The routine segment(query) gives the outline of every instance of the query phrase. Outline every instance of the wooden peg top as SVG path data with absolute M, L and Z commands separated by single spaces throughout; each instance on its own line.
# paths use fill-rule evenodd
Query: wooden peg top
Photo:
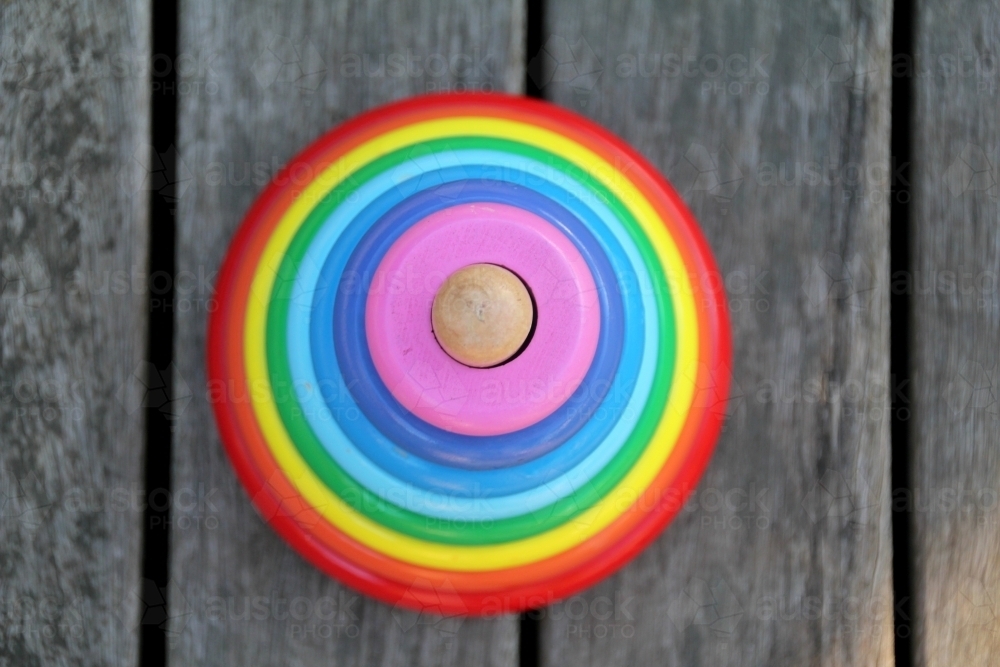
M 534 317 L 534 307 L 527 288 L 518 276 L 505 268 L 491 264 L 473 264 L 460 269 L 447 278 L 436 294 L 432 309 L 432 326 L 437 341 L 450 356 L 464 365 L 479 368 L 491 367 L 507 361 L 521 348 L 530 333 Z

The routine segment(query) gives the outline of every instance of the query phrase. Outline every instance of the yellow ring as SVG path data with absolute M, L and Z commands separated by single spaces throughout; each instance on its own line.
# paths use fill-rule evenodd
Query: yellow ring
M 245 322 L 244 355 L 253 408 L 263 435 L 280 468 L 306 500 L 333 525 L 362 544 L 407 563 L 443 570 L 486 571 L 520 566 L 543 560 L 576 546 L 601 531 L 623 513 L 621 504 L 639 498 L 662 468 L 676 442 L 693 399 L 698 355 L 697 321 L 693 293 L 683 259 L 650 202 L 626 177 L 615 178 L 616 170 L 602 158 L 581 145 L 551 131 L 518 122 L 488 117 L 458 117 L 423 122 L 388 132 L 361 145 L 337 159 L 308 184 L 283 215 L 267 243 L 254 274 Z M 379 157 L 406 146 L 454 136 L 487 136 L 537 145 L 576 164 L 616 194 L 631 211 L 656 250 L 665 271 L 674 303 L 677 331 L 677 360 L 671 392 L 662 418 L 650 442 L 635 465 L 609 494 L 570 522 L 529 538 L 495 545 L 469 546 L 446 545 L 413 538 L 389 529 L 356 512 L 325 486 L 301 457 L 288 434 L 278 413 L 268 379 L 265 340 L 267 305 L 280 262 L 292 240 L 314 206 L 349 174 Z

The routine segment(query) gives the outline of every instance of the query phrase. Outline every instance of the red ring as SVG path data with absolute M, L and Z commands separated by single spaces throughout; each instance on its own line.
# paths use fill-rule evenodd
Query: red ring
M 377 575 L 319 544 L 313 534 L 289 516 L 274 513 L 282 505 L 243 448 L 239 430 L 225 402 L 213 403 L 229 456 L 247 490 L 259 489 L 252 501 L 282 536 L 318 567 L 368 594 L 391 603 L 417 608 L 435 605 L 450 612 L 491 613 L 498 610 L 501 596 L 515 600 L 498 611 L 516 611 L 556 600 L 586 586 L 622 566 L 655 537 L 693 489 L 709 457 L 724 416 L 720 410 L 706 411 L 707 405 L 693 405 L 678 446 L 654 482 L 655 487 L 681 462 L 680 470 L 666 488 L 676 493 L 667 498 L 652 498 L 651 508 L 625 536 L 600 554 L 555 578 L 540 601 L 541 581 L 486 594 L 450 592 L 441 588 L 464 573 L 423 570 L 429 577 L 424 584 L 411 577 L 409 584 Z M 378 125 L 399 116 L 413 123 L 421 116 L 439 117 L 442 109 L 462 108 L 464 112 L 496 116 L 500 106 L 516 118 L 580 137 L 581 133 L 604 140 L 611 148 L 577 140 L 615 164 L 615 149 L 625 154 L 641 178 L 633 181 L 667 222 L 678 246 L 692 248 L 689 265 L 701 264 L 705 277 L 713 275 L 715 264 L 692 218 L 668 184 L 623 142 L 588 121 L 541 102 L 488 94 L 419 97 L 371 112 L 335 129 L 289 164 L 320 158 L 339 145 L 350 146 L 384 130 Z M 709 359 L 699 371 L 698 387 L 715 387 L 715 397 L 724 401 L 728 391 L 730 348 L 727 314 L 722 299 L 695 299 L 699 317 L 699 337 Z M 221 296 L 229 295 L 242 256 L 267 210 L 292 193 L 279 185 L 292 166 L 288 166 L 256 201 L 237 235 L 219 277 L 218 290 Z M 219 308 L 211 317 L 209 327 L 209 377 L 226 387 L 224 332 L 226 308 Z M 506 581 L 517 568 L 489 573 L 494 580 Z M 696 297 L 705 293 L 697 277 L 693 276 Z M 288 484 L 279 469 L 274 482 Z M 586 549 L 587 542 L 563 553 Z M 695 412 L 701 413 L 701 422 L 692 419 Z M 404 564 L 379 554 L 385 561 Z M 564 553 L 542 562 L 559 560 Z

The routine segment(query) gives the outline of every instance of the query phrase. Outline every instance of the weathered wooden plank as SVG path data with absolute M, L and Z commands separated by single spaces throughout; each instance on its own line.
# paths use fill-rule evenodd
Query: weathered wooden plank
M 213 277 L 237 224 L 264 183 L 280 165 L 329 128 L 370 107 L 419 92 L 454 87 L 518 91 L 523 83 L 523 8 L 520 2 L 313 2 L 237 1 L 182 2 L 180 51 L 204 67 L 180 73 L 179 180 L 184 178 L 178 208 L 178 271 Z M 223 454 L 204 389 L 206 308 L 212 295 L 205 285 L 188 294 L 177 294 L 176 376 L 193 389 L 194 398 L 177 423 L 173 475 L 175 488 L 203 489 L 212 500 L 202 508 L 201 525 L 174 523 L 171 554 L 172 664 L 383 664 L 514 664 L 517 652 L 517 622 L 510 617 L 489 621 L 449 619 L 400 612 L 347 590 L 300 559 L 257 517 Z M 410 57 L 413 65 L 402 77 L 378 65 L 394 53 Z M 256 599 L 264 608 L 242 618 L 245 601 Z M 440 72 L 438 55 L 461 65 L 454 71 Z M 299 619 L 288 616 L 288 605 L 297 597 L 309 602 L 299 602 Z M 458 57 L 471 57 L 471 72 Z
M 0 664 L 135 665 L 138 658 L 139 594 L 142 530 L 144 351 L 146 330 L 148 201 L 143 185 L 148 165 L 149 86 L 143 65 L 149 58 L 149 3 L 46 1 L 6 3 L 0 9 L 0 315 Z
M 912 494 L 909 499 L 914 529 L 915 663 L 929 666 L 994 664 L 1000 645 L 1000 560 L 1000 519 L 997 500 L 1000 489 L 1000 428 L 997 395 L 1000 354 L 1000 303 L 997 278 L 1000 273 L 1000 213 L 997 200 L 1000 151 L 1000 108 L 996 99 L 1000 85 L 996 49 L 1000 39 L 1000 6 L 997 2 L 918 2 L 914 40 L 916 58 L 911 72 L 914 95 L 912 235 L 913 274 L 897 288 L 909 290 L 913 315 L 913 351 Z
M 665 534 L 620 574 L 544 614 L 541 641 L 544 664 L 731 665 L 885 665 L 893 660 L 889 471 L 888 240 L 890 4 L 886 2 L 620 2 L 549 0 L 545 43 L 534 70 L 544 95 L 588 115 L 627 139 L 665 172 L 692 207 L 716 252 L 730 305 L 734 340 L 733 388 L 728 425 L 700 487 Z

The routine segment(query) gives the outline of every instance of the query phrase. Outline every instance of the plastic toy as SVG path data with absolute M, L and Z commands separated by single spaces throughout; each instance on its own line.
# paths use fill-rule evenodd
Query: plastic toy
M 731 345 L 724 298 L 710 252 L 692 216 L 668 183 L 639 155 L 610 133 L 575 114 L 536 100 L 489 94 L 448 94 L 415 98 L 368 112 L 331 131 L 290 162 L 255 202 L 233 240 L 217 282 L 218 309 L 211 315 L 208 337 L 209 389 L 222 439 L 234 467 L 262 517 L 309 561 L 346 584 L 396 606 L 480 615 L 510 613 L 551 603 L 587 587 L 624 565 L 660 533 L 698 481 L 722 425 Z

